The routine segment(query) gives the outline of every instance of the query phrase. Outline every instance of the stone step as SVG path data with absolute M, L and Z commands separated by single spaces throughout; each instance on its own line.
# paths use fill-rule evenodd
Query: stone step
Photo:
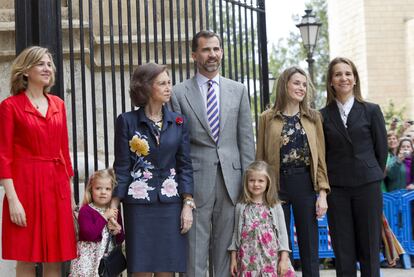
M 0 21 L 0 32 L 14 32 L 15 30 L 15 24 L 14 20 L 13 22 L 4 22 Z
M 95 50 L 94 64 L 95 72 L 99 73 L 98 72 L 101 68 L 100 58 L 100 54 Z M 90 51 L 88 48 L 84 48 L 85 62 L 87 67 L 90 67 Z M 129 68 L 129 61 L 127 53 L 124 52 L 124 60 L 123 58 L 124 65 L 124 69 L 126 72 Z M 75 60 L 80 60 L 81 51 L 79 47 L 74 47 L 74 56 Z M 120 63 L 119 56 L 115 53 L 115 62 L 114 66 L 116 70 L 120 70 Z M 110 71 L 111 67 L 110 58 L 109 56 L 105 58 L 105 63 L 104 68 Z M 64 47 L 63 52 L 65 59 L 69 59 L 69 48 Z M 166 61 L 166 65 L 169 66 L 171 65 L 171 59 L 168 53 L 167 54 Z M 137 65 L 137 57 L 135 52 L 133 57 L 134 67 L 138 66 Z M 175 65 L 179 67 L 179 59 L 176 54 L 174 61 Z M 158 59 L 158 63 L 162 63 L 161 53 L 159 53 Z M 150 61 L 151 62 L 155 62 L 154 57 L 152 51 Z M 182 59 L 182 63 L 185 67 L 185 57 L 183 54 Z M 143 61 L 145 64 L 145 56 L 143 56 Z M 144 52 L 143 50 L 143 55 L 145 55 Z

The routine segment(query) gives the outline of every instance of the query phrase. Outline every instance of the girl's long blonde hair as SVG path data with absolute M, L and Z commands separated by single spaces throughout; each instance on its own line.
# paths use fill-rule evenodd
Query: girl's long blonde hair
M 279 202 L 278 197 L 276 185 L 275 178 L 274 170 L 264 161 L 253 161 L 248 167 L 245 172 L 243 176 L 243 190 L 240 198 L 240 202 L 248 204 L 254 203 L 252 199 L 251 194 L 248 189 L 248 179 L 249 175 L 253 172 L 262 172 L 266 175 L 267 181 L 267 187 L 263 199 L 264 203 L 269 207 L 272 207 Z
M 92 193 L 92 188 L 97 179 L 109 179 L 111 180 L 112 190 L 115 188 L 116 184 L 116 178 L 113 168 L 108 168 L 110 169 L 105 169 L 99 170 L 93 173 L 89 178 L 85 191 L 83 200 L 82 205 L 86 205 L 93 202 Z

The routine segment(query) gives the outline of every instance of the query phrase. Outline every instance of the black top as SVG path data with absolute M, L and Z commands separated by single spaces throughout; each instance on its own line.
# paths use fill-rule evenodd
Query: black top
M 281 168 L 301 167 L 305 167 L 310 165 L 310 149 L 308 143 L 307 137 L 305 131 L 302 126 L 300 120 L 300 113 L 296 113 L 298 114 L 292 116 L 282 115 L 283 119 L 283 126 L 281 135 L 282 137 L 282 143 L 280 151 L 280 160 Z

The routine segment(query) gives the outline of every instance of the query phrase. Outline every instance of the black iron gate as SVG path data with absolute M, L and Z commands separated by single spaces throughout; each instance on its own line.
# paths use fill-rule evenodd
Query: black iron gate
M 257 116 L 269 101 L 266 30 L 264 0 L 110 0 L 68 0 L 62 2 L 62 29 L 64 64 L 64 96 L 69 110 L 68 115 L 71 120 L 70 133 L 72 140 L 73 163 L 76 175 L 74 179 L 76 200 L 79 201 L 79 183 L 87 179 L 90 173 L 99 168 L 111 166 L 113 161 L 113 137 L 114 123 L 118 114 L 132 109 L 128 95 L 129 79 L 136 66 L 149 61 L 169 65 L 173 84 L 191 77 L 194 73 L 195 68 L 191 58 L 191 39 L 200 29 L 210 29 L 220 34 L 223 39 L 224 55 L 222 65 L 222 75 L 245 84 L 248 89 L 253 113 L 257 124 Z

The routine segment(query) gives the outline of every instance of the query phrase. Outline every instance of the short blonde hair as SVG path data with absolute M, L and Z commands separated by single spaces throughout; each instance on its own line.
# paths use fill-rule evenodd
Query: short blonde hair
M 28 84 L 28 80 L 25 75 L 27 71 L 37 64 L 42 59 L 44 55 L 48 55 L 51 61 L 52 71 L 50 82 L 44 89 L 44 92 L 48 92 L 53 85 L 54 85 L 56 68 L 53 59 L 52 55 L 48 49 L 38 46 L 33 46 L 25 49 L 16 57 L 12 64 L 11 70 L 10 87 L 10 91 L 11 95 L 15 95 L 21 91 L 27 89 Z
M 105 169 L 99 170 L 93 173 L 89 178 L 85 191 L 83 200 L 82 205 L 86 205 L 92 202 L 93 201 L 92 194 L 92 188 L 97 179 L 109 179 L 111 180 L 112 190 L 115 188 L 116 184 L 116 178 L 113 168 L 108 168 L 110 169 Z
M 264 161 L 253 161 L 248 167 L 244 173 L 243 178 L 243 189 L 242 194 L 240 198 L 240 202 L 248 204 L 254 203 L 252 199 L 251 194 L 248 189 L 248 179 L 249 175 L 253 172 L 263 172 L 267 178 L 267 186 L 263 200 L 267 207 L 272 207 L 279 202 L 277 191 L 274 171 L 271 166 L 270 166 Z

